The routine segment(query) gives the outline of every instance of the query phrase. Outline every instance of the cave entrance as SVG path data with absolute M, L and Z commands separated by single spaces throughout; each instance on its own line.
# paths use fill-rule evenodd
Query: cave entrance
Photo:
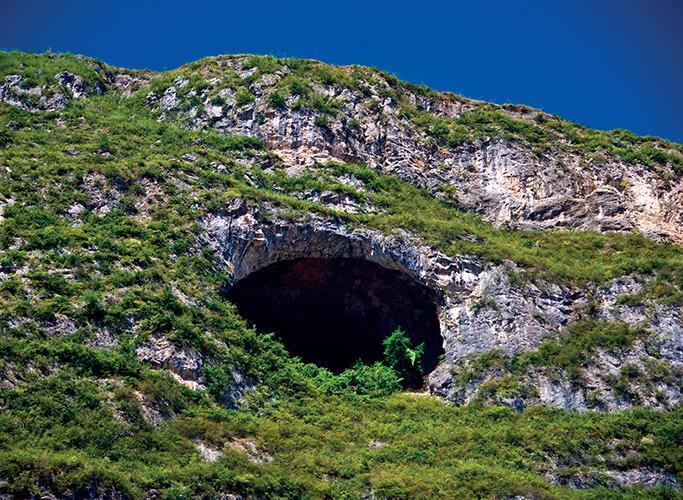
M 427 374 L 435 368 L 443 351 L 436 305 L 436 295 L 431 289 L 418 283 L 401 271 L 386 268 L 367 260 L 352 258 L 301 258 L 293 260 L 280 261 L 253 272 L 236 283 L 228 292 L 228 299 L 236 305 L 240 313 L 258 329 L 265 332 L 275 332 L 290 352 L 306 361 L 339 372 L 351 366 L 359 359 L 368 364 L 383 358 L 383 339 L 398 327 L 404 330 L 415 345 L 424 342 L 423 372 Z

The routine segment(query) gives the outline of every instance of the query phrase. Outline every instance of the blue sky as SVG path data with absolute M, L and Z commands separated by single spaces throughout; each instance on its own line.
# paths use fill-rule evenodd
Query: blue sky
M 306 1 L 154 1 L 0 0 L 0 47 L 42 52 L 49 49 L 90 55 L 116 65 L 139 68 L 166 69 L 203 57 L 225 53 L 250 53 L 313 58 L 336 64 L 361 64 L 379 67 L 407 80 L 493 102 L 525 103 L 599 129 L 626 128 L 640 134 L 653 134 L 683 143 L 683 1 L 679 0 L 544 0 L 446 2 L 424 0 L 419 2 L 358 0 L 340 2 Z

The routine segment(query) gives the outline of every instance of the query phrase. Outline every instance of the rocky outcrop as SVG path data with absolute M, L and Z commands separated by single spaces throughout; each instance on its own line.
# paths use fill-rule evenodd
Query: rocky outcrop
M 578 291 L 568 303 L 574 311 L 583 309 L 590 299 L 594 317 L 610 322 L 621 322 L 648 332 L 647 336 L 637 339 L 629 347 L 610 350 L 599 350 L 586 365 L 571 373 L 559 368 L 530 366 L 522 373 L 513 373 L 498 365 L 484 370 L 472 379 L 458 380 L 459 374 L 469 365 L 465 357 L 454 357 L 455 363 L 442 366 L 433 373 L 430 379 L 430 390 L 451 400 L 464 404 L 474 401 L 492 401 L 521 409 L 527 406 L 540 404 L 581 411 L 592 409 L 615 411 L 638 405 L 666 409 L 674 407 L 683 400 L 683 393 L 680 381 L 683 376 L 683 317 L 678 306 L 653 303 L 633 306 L 619 303 L 619 298 L 638 292 L 643 284 L 637 278 L 619 278 L 603 287 Z M 553 322 L 554 312 L 540 307 L 538 313 L 543 322 Z M 505 286 L 496 293 L 495 288 L 489 291 L 494 300 L 510 293 L 509 287 Z M 497 394 L 497 388 L 502 388 L 503 396 Z
M 678 173 L 665 166 L 666 173 L 638 163 L 632 164 L 614 159 L 589 157 L 551 145 L 541 154 L 524 143 L 491 137 L 453 147 L 437 145 L 429 134 L 406 117 L 400 103 L 385 95 L 390 84 L 380 76 L 364 83 L 362 91 L 339 85 L 313 84 L 313 91 L 338 105 L 340 112 L 321 121 L 319 113 L 297 105 L 297 96 L 290 96 L 282 106 L 274 107 L 270 100 L 278 82 L 289 73 L 285 65 L 280 71 L 265 75 L 250 84 L 253 102 L 240 105 L 228 83 L 213 77 L 211 86 L 179 96 L 187 81 L 181 77 L 159 94 L 148 94 L 148 105 L 164 118 L 178 118 L 193 128 L 214 129 L 223 134 L 240 134 L 258 137 L 288 165 L 308 165 L 333 159 L 360 162 L 426 189 L 466 210 L 478 212 L 494 224 L 536 229 L 564 227 L 602 231 L 639 231 L 655 239 L 664 238 L 683 243 L 683 184 Z M 402 93 L 404 99 L 419 110 L 452 119 L 475 109 L 478 103 L 443 94 L 428 98 L 405 89 Z M 238 71 L 245 58 L 234 57 L 220 62 Z M 222 105 L 213 105 L 210 95 L 219 95 Z M 240 77 L 253 79 L 253 72 L 241 71 Z M 189 99 L 202 104 L 189 105 Z
M 149 83 L 152 74 L 141 72 L 132 74 L 112 68 L 91 60 L 86 60 L 82 58 L 90 73 L 95 72 L 96 78 L 91 77 L 87 78 L 69 71 L 60 71 L 55 74 L 44 83 L 36 84 L 29 79 L 20 74 L 10 74 L 4 76 L 4 81 L 0 81 L 0 102 L 33 112 L 43 111 L 48 112 L 61 111 L 73 100 L 81 100 L 91 96 L 103 94 L 112 88 L 129 97 L 136 91 Z
M 195 351 L 187 347 L 183 348 L 178 347 L 166 337 L 163 336 L 150 339 L 138 347 L 136 353 L 138 360 L 158 369 L 167 369 L 173 377 L 181 383 L 192 389 L 205 389 L 205 380 L 201 373 L 201 369 L 204 363 L 202 357 Z
M 643 284 L 634 278 L 617 280 L 604 287 L 572 288 L 550 283 L 515 283 L 509 278 L 517 271 L 514 263 L 492 264 L 470 256 L 449 257 L 423 244 L 404 231 L 389 235 L 371 230 L 350 230 L 341 223 L 314 216 L 295 222 L 279 219 L 277 208 L 265 204 L 255 205 L 237 199 L 219 215 L 208 216 L 202 222 L 203 232 L 199 244 L 209 246 L 216 251 L 234 283 L 253 272 L 279 261 L 306 257 L 364 259 L 390 269 L 396 269 L 436 292 L 439 319 L 445 356 L 442 362 L 428 378 L 430 391 L 454 402 L 465 403 L 476 399 L 483 384 L 505 375 L 496 371 L 480 377 L 464 387 L 458 382 L 456 368 L 470 357 L 497 350 L 508 356 L 532 351 L 545 339 L 552 337 L 583 315 L 588 303 L 597 308 L 596 317 L 611 321 L 620 321 L 654 332 L 648 344 L 636 341 L 629 350 L 616 354 L 600 353 L 585 370 L 585 381 L 578 385 L 564 373 L 529 372 L 522 381 L 537 390 L 520 398 L 498 402 L 521 408 L 529 404 L 542 404 L 577 410 L 596 408 L 619 409 L 638 404 L 657 407 L 671 407 L 682 400 L 676 377 L 656 380 L 645 380 L 623 393 L 613 387 L 621 369 L 635 364 L 645 378 L 656 367 L 649 369 L 648 364 L 661 363 L 674 372 L 683 369 L 683 318 L 676 307 L 654 306 L 655 314 L 650 309 L 617 304 L 620 296 L 638 291 Z M 647 353 L 654 351 L 654 344 L 658 350 L 655 357 Z
M 179 347 L 165 336 L 157 336 L 144 342 L 136 349 L 136 355 L 138 360 L 156 369 L 166 369 L 172 377 L 180 383 L 193 390 L 206 390 L 207 380 L 203 373 L 202 368 L 211 364 L 211 360 L 207 360 L 198 352 L 188 347 Z M 222 395 L 218 398 L 221 404 L 229 408 L 235 409 L 245 405 L 247 395 L 256 389 L 256 382 L 247 376 L 236 367 L 230 367 L 229 372 L 232 380 L 224 386 Z
M 552 471 L 547 472 L 545 476 L 552 484 L 565 485 L 578 489 L 594 488 L 600 486 L 621 487 L 635 485 L 650 487 L 661 485 L 676 489 L 681 489 L 676 475 L 657 468 L 637 467 L 626 469 L 608 468 L 600 469 L 587 467 L 572 474 L 567 474 L 567 469 L 556 465 Z
M 234 438 L 224 445 L 223 450 L 200 441 L 196 441 L 195 445 L 203 460 L 210 463 L 214 462 L 223 456 L 225 450 L 233 450 L 245 456 L 251 462 L 255 464 L 260 464 L 272 462 L 273 458 L 270 454 L 256 445 L 253 441 L 246 439 L 242 439 Z
M 310 81 L 310 91 L 334 109 L 327 113 L 300 104 L 297 94 L 280 97 L 274 106 L 272 96 L 281 90 L 277 85 L 292 72 L 285 63 L 271 73 L 262 74 L 254 68 L 245 68 L 246 56 L 219 57 L 197 71 L 208 83 L 195 88 L 185 75 L 178 76 L 166 87 L 150 93 L 149 82 L 160 75 L 111 68 L 93 60 L 76 57 L 98 76 L 89 78 L 67 71 L 59 71 L 48 84 L 34 85 L 21 74 L 6 74 L 0 85 L 0 101 L 30 111 L 59 111 L 71 101 L 113 90 L 129 96 L 138 91 L 145 93 L 148 107 L 163 119 L 178 120 L 192 128 L 215 130 L 224 135 L 241 134 L 260 138 L 287 165 L 294 166 L 334 160 L 360 162 L 424 188 L 462 209 L 479 213 L 494 224 L 537 229 L 564 227 L 602 231 L 639 231 L 652 238 L 683 242 L 683 184 L 680 171 L 670 163 L 655 168 L 633 159 L 630 163 L 609 155 L 592 154 L 565 147 L 571 140 L 560 137 L 538 149 L 522 141 L 489 134 L 451 147 L 435 141 L 431 134 L 407 115 L 405 105 L 415 112 L 452 120 L 482 108 L 483 103 L 447 94 L 418 92 L 408 85 L 400 87 L 400 103 L 390 89 L 397 84 L 380 72 L 369 73 L 356 86 Z M 495 108 L 514 119 L 530 120 L 529 115 L 550 116 L 529 108 L 501 107 Z M 335 69 L 351 74 L 354 67 Z M 236 77 L 244 87 L 236 89 Z M 239 97 L 247 89 L 248 98 Z
M 429 387 L 432 392 L 458 404 L 477 402 L 509 406 L 520 411 L 529 406 L 545 405 L 575 411 L 599 410 L 608 411 L 619 411 L 635 406 L 645 406 L 664 410 L 674 408 L 683 401 L 680 381 L 683 376 L 683 364 L 680 359 L 671 359 L 654 353 L 646 348 L 658 346 L 661 339 L 655 338 L 648 344 L 637 340 L 631 348 L 614 352 L 601 351 L 592 356 L 591 361 L 577 372 L 551 367 L 528 367 L 521 373 L 511 373 L 503 367 L 492 368 L 464 381 L 458 379 L 463 366 L 444 365 L 430 374 Z
M 0 101 L 19 108 L 30 111 L 57 111 L 63 109 L 69 101 L 65 94 L 57 91 L 47 90 L 42 87 L 37 86 L 31 87 L 25 84 L 21 75 L 7 75 L 4 80 L 4 84 L 0 85 Z
M 0 85 L 0 101 L 29 111 L 58 111 L 64 108 L 72 99 L 79 100 L 89 96 L 103 93 L 107 87 L 102 81 L 87 82 L 78 75 L 64 70 L 54 75 L 54 80 L 48 85 L 32 86 L 23 76 L 15 74 L 5 76 L 3 85 Z

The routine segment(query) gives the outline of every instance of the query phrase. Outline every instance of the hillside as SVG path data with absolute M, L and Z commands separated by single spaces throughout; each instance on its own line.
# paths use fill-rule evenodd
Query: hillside
M 313 61 L 250 56 L 210 57 L 167 72 L 128 70 L 77 55 L 0 52 L 0 493 L 16 497 L 47 495 L 70 498 L 255 497 L 411 498 L 430 497 L 625 498 L 680 497 L 683 369 L 683 146 L 621 130 L 599 132 L 525 106 L 494 105 L 413 85 L 370 67 L 334 67 Z M 392 365 L 382 340 L 398 328 L 405 330 L 416 367 Z

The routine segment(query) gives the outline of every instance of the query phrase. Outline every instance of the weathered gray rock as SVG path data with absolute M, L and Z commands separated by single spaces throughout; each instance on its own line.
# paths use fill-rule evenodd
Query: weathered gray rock
M 83 180 L 83 189 L 89 200 L 87 208 L 93 210 L 96 214 L 101 216 L 108 213 L 117 206 L 119 201 L 123 196 L 121 190 L 114 184 L 110 182 L 99 172 L 87 174 Z
M 205 389 L 205 380 L 201 372 L 204 361 L 198 353 L 187 347 L 180 348 L 175 345 L 166 337 L 160 336 L 161 337 L 152 338 L 138 347 L 136 351 L 136 356 L 140 361 L 148 364 L 157 369 L 165 369 L 169 370 L 172 376 L 181 383 L 192 389 Z
M 133 76 L 128 74 L 115 74 L 113 81 L 113 86 L 125 96 L 129 97 L 136 91 L 149 83 L 149 78 L 137 76 Z
M 216 461 L 222 456 L 222 452 L 212 447 L 201 441 L 196 441 L 195 445 L 199 453 L 205 462 L 211 463 Z
M 240 370 L 233 367 L 229 370 L 233 380 L 226 386 L 222 396 L 220 399 L 221 404 L 229 408 L 234 409 L 240 408 L 246 405 L 249 394 L 257 389 L 257 385 L 256 381 L 248 377 Z
M 635 327 L 644 326 L 654 333 L 649 343 L 635 342 L 629 350 L 619 354 L 601 353 L 585 368 L 584 382 L 578 385 L 564 373 L 529 372 L 524 380 L 527 385 L 536 389 L 523 398 L 500 402 L 520 409 L 529 404 L 542 404 L 577 410 L 597 409 L 620 409 L 639 404 L 661 408 L 673 406 L 681 401 L 681 392 L 675 380 L 659 380 L 632 386 L 632 396 L 617 393 L 612 386 L 623 365 L 634 365 L 644 373 L 649 373 L 648 363 L 661 362 L 674 371 L 683 369 L 683 317 L 675 307 L 654 306 L 654 315 L 640 307 L 629 307 L 616 303 L 619 296 L 639 291 L 643 284 L 634 277 L 616 280 L 602 288 L 592 286 L 576 289 L 549 283 L 539 287 L 531 283 L 511 282 L 510 277 L 517 269 L 512 262 L 495 265 L 467 255 L 449 257 L 427 246 L 403 231 L 388 235 L 372 230 L 350 230 L 338 222 L 314 216 L 295 222 L 278 218 L 278 209 L 267 204 L 256 206 L 237 199 L 219 215 L 208 215 L 202 222 L 203 232 L 198 244 L 211 246 L 229 272 L 233 283 L 264 267 L 279 261 L 307 257 L 364 259 L 390 269 L 396 269 L 436 292 L 438 313 L 445 356 L 443 361 L 428 378 L 429 390 L 457 403 L 466 403 L 476 399 L 481 384 L 504 374 L 491 372 L 463 388 L 457 381 L 454 371 L 466 358 L 496 349 L 508 356 L 533 350 L 543 340 L 554 335 L 571 322 L 581 318 L 588 301 L 598 296 L 598 317 L 611 321 L 623 321 Z M 656 357 L 649 354 L 649 344 L 657 345 L 660 352 Z
M 566 485 L 578 489 L 593 488 L 608 485 L 612 487 L 640 485 L 638 486 L 651 487 L 660 485 L 676 489 L 681 489 L 676 475 L 657 468 L 634 467 L 623 470 L 614 468 L 588 468 L 574 473 L 567 477 L 566 472 L 561 476 L 553 470 L 546 473 L 545 477 L 553 484 Z M 554 469 L 560 468 L 556 466 Z
M 87 90 L 86 85 L 81 77 L 72 73 L 65 71 L 63 71 L 55 75 L 55 78 L 62 86 L 66 87 L 71 94 L 72 98 L 77 99 L 84 99 L 87 95 Z
M 234 439 L 227 444 L 228 447 L 245 455 L 252 463 L 259 464 L 268 463 L 272 462 L 273 458 L 267 451 L 259 447 L 252 441 L 248 439 Z
M 169 87 L 162 96 L 160 100 L 160 109 L 163 111 L 172 111 L 177 109 L 178 103 L 176 95 L 176 87 Z
M 206 359 L 198 352 L 188 347 L 179 347 L 165 336 L 157 336 L 149 339 L 137 348 L 136 355 L 138 360 L 149 365 L 154 368 L 167 370 L 173 378 L 190 389 L 197 390 L 205 390 L 207 382 L 202 370 L 203 367 L 212 363 L 211 359 Z M 239 369 L 232 366 L 229 370 L 232 380 L 226 384 L 219 402 L 228 408 L 236 409 L 246 405 L 249 393 L 257 389 L 257 382 L 249 377 Z
M 357 161 L 426 189 L 466 210 L 478 212 L 493 223 L 525 228 L 568 227 L 601 231 L 639 231 L 655 239 L 664 238 L 683 243 L 683 185 L 679 175 L 669 170 L 673 182 L 654 169 L 614 160 L 594 160 L 554 147 L 540 155 L 525 145 L 500 139 L 488 138 L 456 147 L 440 147 L 423 131 L 403 116 L 400 106 L 382 93 L 389 85 L 381 77 L 374 82 L 366 82 L 365 92 L 338 86 L 313 85 L 315 91 L 340 103 L 341 112 L 321 126 L 314 111 L 301 108 L 291 109 L 295 98 L 291 97 L 287 107 L 273 109 L 268 100 L 281 74 L 268 74 L 251 83 L 250 88 L 256 99 L 253 104 L 237 109 L 228 104 L 219 110 L 211 104 L 207 94 L 192 94 L 204 100 L 203 107 L 174 115 L 194 128 L 212 128 L 223 134 L 242 134 L 261 138 L 288 166 L 307 165 L 332 160 Z M 427 98 L 405 90 L 404 97 L 419 108 L 453 119 L 474 109 L 474 102 L 445 95 Z M 165 116 L 180 109 L 175 86 L 166 89 L 161 100 L 150 100 L 150 106 Z M 230 91 L 216 79 L 212 87 L 222 95 Z M 221 62 L 238 68 L 243 60 L 237 57 Z M 455 196 L 444 197 L 444 185 L 455 189 Z M 253 69 L 239 73 L 242 78 L 252 77 Z

